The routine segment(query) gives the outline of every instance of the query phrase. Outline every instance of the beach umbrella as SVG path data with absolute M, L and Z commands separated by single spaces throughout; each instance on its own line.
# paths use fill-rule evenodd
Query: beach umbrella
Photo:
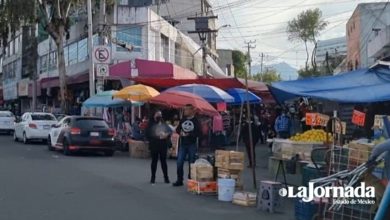
M 159 93 L 158 91 L 151 87 L 140 84 L 136 85 L 134 85 L 126 87 L 119 91 L 113 94 L 113 97 L 122 99 L 134 101 L 143 102 L 147 101 L 156 96 L 160 94 Z
M 211 103 L 220 103 L 224 102 L 228 103 L 232 103 L 234 102 L 234 98 L 223 90 L 213 86 L 200 84 L 186 84 L 188 85 L 183 85 L 175 87 L 168 89 L 168 91 L 182 91 L 191 93 L 201 97 L 207 101 Z
M 219 114 L 217 110 L 203 98 L 194 94 L 188 92 L 178 91 L 166 91 L 164 92 L 163 92 L 159 95 L 151 99 L 149 102 L 153 104 L 161 105 L 173 108 L 181 108 L 188 104 L 191 104 L 198 112 L 198 113 L 211 116 L 214 116 Z

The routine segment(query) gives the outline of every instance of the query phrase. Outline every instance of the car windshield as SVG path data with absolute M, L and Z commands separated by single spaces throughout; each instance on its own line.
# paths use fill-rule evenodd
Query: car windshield
M 13 113 L 9 112 L 0 112 L 0 117 L 14 117 Z
M 108 128 L 108 127 L 107 123 L 103 120 L 102 119 L 90 118 L 78 118 L 80 119 L 76 119 L 74 126 L 79 128 L 82 129 L 90 130 L 91 129 L 97 129 Z
M 56 118 L 53 116 L 49 114 L 32 114 L 31 117 L 33 121 L 56 121 Z

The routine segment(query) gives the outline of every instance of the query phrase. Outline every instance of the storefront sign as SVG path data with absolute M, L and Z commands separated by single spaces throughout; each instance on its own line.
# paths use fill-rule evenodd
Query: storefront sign
M 365 124 L 365 120 L 366 114 L 364 112 L 360 112 L 360 111 L 355 110 L 353 111 L 352 122 L 353 124 L 363 127 Z
M 29 81 L 25 81 L 27 80 L 23 81 L 19 81 L 18 86 L 18 92 L 19 96 L 28 96 L 29 94 Z
M 3 96 L 5 101 L 12 100 L 14 100 L 18 98 L 18 93 L 17 82 L 15 81 L 11 81 L 13 82 L 10 82 L 3 84 Z
M 222 112 L 226 111 L 227 107 L 226 103 L 224 102 L 220 103 L 217 103 L 217 111 Z
M 374 127 L 381 129 L 385 128 L 384 127 L 384 118 L 387 117 L 390 122 L 390 116 L 380 115 L 375 115 Z
M 346 135 L 344 134 L 346 134 L 346 130 L 347 124 L 346 122 L 336 122 L 335 129 L 335 133 L 340 134 Z

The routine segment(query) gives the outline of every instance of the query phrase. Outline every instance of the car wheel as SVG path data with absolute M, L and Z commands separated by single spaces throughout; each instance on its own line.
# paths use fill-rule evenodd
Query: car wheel
M 63 142 L 63 154 L 67 156 L 70 156 L 71 154 L 70 150 L 69 149 L 69 145 L 67 141 L 65 139 Z
M 55 150 L 53 146 L 52 147 L 51 138 L 49 135 L 47 141 L 48 146 L 48 150 L 50 151 L 54 151 Z
M 29 139 L 27 137 L 25 131 L 23 134 L 23 142 L 24 144 L 28 144 L 29 143 Z
M 114 150 L 108 150 L 104 152 L 104 155 L 110 157 L 114 155 Z
M 16 135 L 16 132 L 13 133 L 13 138 L 15 142 L 18 142 L 18 139 Z

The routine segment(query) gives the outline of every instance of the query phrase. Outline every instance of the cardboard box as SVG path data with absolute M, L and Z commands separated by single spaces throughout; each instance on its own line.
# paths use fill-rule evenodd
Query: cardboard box
M 200 181 L 213 181 L 214 179 L 214 171 L 212 166 L 199 165 L 191 164 L 191 177 L 193 180 Z
M 354 142 L 352 142 L 348 144 L 349 153 L 348 156 L 348 169 L 352 169 L 366 162 L 369 158 L 372 150 L 374 146 L 374 144 L 368 143 Z
M 187 183 L 187 188 L 188 192 L 195 193 L 195 194 L 212 195 L 216 195 L 218 190 L 217 183 L 216 181 L 207 181 L 203 182 L 194 180 L 188 180 Z
M 246 192 L 235 192 L 233 196 L 233 204 L 250 207 L 255 206 L 256 206 L 257 199 L 257 195 L 256 193 Z
M 129 153 L 131 157 L 136 158 L 140 158 L 145 159 L 150 157 L 150 152 L 148 143 L 143 141 L 138 141 L 131 139 L 129 139 Z
M 243 152 L 230 151 L 226 151 L 218 150 L 215 153 L 215 166 L 219 168 L 231 169 L 236 170 L 243 170 L 244 168 L 244 159 L 245 157 Z

